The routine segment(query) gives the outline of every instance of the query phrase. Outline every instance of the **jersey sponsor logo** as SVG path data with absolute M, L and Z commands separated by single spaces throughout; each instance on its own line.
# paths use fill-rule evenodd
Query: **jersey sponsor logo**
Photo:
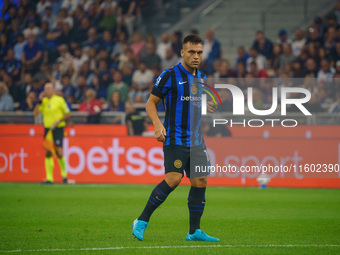
M 191 92 L 194 94 L 196 94 L 198 91 L 197 87 L 194 85 L 191 87 Z
M 178 159 L 174 161 L 174 166 L 178 169 L 182 167 L 182 161 L 179 159 Z
M 187 81 L 182 81 L 184 82 L 179 82 L 180 86 L 181 85 L 185 83 L 187 83 Z
M 159 76 L 156 81 L 155 86 L 158 86 L 160 81 L 162 77 L 160 76 Z

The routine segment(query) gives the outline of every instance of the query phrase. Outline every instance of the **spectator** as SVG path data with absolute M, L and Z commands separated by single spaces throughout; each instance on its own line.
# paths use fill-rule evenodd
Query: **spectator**
M 74 48 L 75 48 L 77 44 L 80 45 L 87 41 L 88 37 L 88 31 L 90 27 L 90 20 L 86 17 L 85 17 L 81 20 L 81 24 L 79 29 L 76 30 L 78 31 L 74 34 L 73 41 L 71 44 L 71 47 Z
M 282 46 L 282 54 L 280 55 L 279 62 L 279 67 L 282 71 L 284 69 L 284 65 L 289 62 L 290 63 L 295 60 L 295 56 L 294 56 L 292 51 L 291 44 L 287 43 L 284 43 Z
M 221 57 L 221 47 L 219 42 L 215 37 L 214 32 L 210 29 L 208 29 L 205 34 L 205 39 L 203 45 L 203 53 L 202 58 L 203 64 L 207 65 L 206 66 L 206 70 L 208 76 L 209 75 L 213 73 L 213 62 Z
M 220 63 L 219 67 L 218 72 L 215 73 L 214 76 L 215 79 L 222 78 L 236 77 L 234 72 L 230 67 L 229 61 L 224 59 L 225 60 L 221 60 Z
M 75 88 L 73 84 L 71 84 L 70 76 L 66 74 L 64 75 L 63 75 L 61 80 L 62 90 L 61 90 L 64 95 L 64 98 L 68 100 L 72 103 L 74 102 L 75 92 L 76 89 Z
M 93 47 L 97 49 L 100 47 L 100 43 L 98 39 L 97 30 L 96 28 L 92 27 L 88 30 L 87 36 L 88 34 L 88 39 L 82 44 L 83 46 L 92 48 Z
M 103 39 L 101 43 L 101 48 L 106 50 L 110 56 L 111 54 L 112 53 L 115 46 L 114 47 L 114 43 L 112 39 L 112 35 L 110 31 L 109 30 L 105 30 L 103 33 Z
M 21 62 L 15 59 L 15 54 L 13 49 L 9 49 L 5 58 L 6 60 L 4 67 L 4 71 L 13 77 L 14 82 L 16 82 L 20 79 L 21 69 Z
M 294 56 L 296 56 L 296 57 L 300 55 L 302 49 L 306 42 L 306 39 L 304 38 L 304 34 L 302 30 L 301 29 L 297 29 L 295 33 L 295 39 L 292 43 L 292 47 Z
M 332 83 L 333 77 L 335 73 L 335 69 L 330 67 L 329 61 L 325 59 L 324 59 L 322 60 L 321 61 L 321 68 L 318 73 L 317 76 L 317 82 L 320 83 L 329 85 Z
M 337 23 L 340 24 L 340 0 L 337 0 L 336 4 L 336 8 L 334 12 L 335 17 L 336 15 Z
M 121 99 L 119 91 L 114 91 L 111 95 L 108 106 L 107 105 L 106 111 L 124 112 L 125 112 L 125 108 L 124 104 Z M 114 123 L 118 123 L 118 121 L 114 121 Z M 119 118 L 119 122 L 120 122 L 120 118 Z
M 118 41 L 114 44 L 114 48 L 111 54 L 111 59 L 116 62 L 118 61 L 118 58 L 121 53 L 123 50 L 123 45 L 126 45 L 127 41 L 127 34 L 123 31 L 118 34 Z
M 32 17 L 27 19 L 27 24 L 28 22 L 27 28 L 25 28 L 23 32 L 25 36 L 28 36 L 29 34 L 33 34 L 37 36 L 40 32 L 40 30 L 38 26 L 36 24 L 36 20 Z
M 85 93 L 88 87 L 88 85 L 86 81 L 86 77 L 81 75 L 80 75 L 77 80 L 76 84 L 75 97 L 75 101 L 76 103 L 80 103 L 84 101 L 85 99 Z
M 244 46 L 239 46 L 237 50 L 237 54 L 238 56 L 236 60 L 236 69 L 237 71 L 237 65 L 239 62 L 243 62 L 244 66 L 248 65 L 247 64 L 247 61 L 249 57 L 250 57 L 248 52 L 245 50 Z
M 279 30 L 278 35 L 277 43 L 280 45 L 284 45 L 282 44 L 287 43 L 291 44 L 291 40 L 288 38 L 288 34 L 286 30 L 282 28 L 282 29 Z
M 182 32 L 180 31 L 175 31 L 171 36 L 171 42 L 172 48 L 173 48 L 175 53 L 180 57 L 181 57 L 182 41 Z
M 29 92 L 26 98 L 25 102 L 20 109 L 23 111 L 31 111 L 31 113 L 38 102 L 38 99 L 35 93 L 33 92 Z
M 136 18 L 136 13 L 137 5 L 136 1 L 132 0 L 122 0 L 119 2 L 118 11 L 118 18 L 117 16 L 118 24 L 118 31 L 120 31 L 123 29 L 123 25 L 125 27 L 129 36 L 132 36 L 134 29 Z
M 326 28 L 327 30 L 331 27 L 335 28 L 336 30 L 340 27 L 338 23 L 337 22 L 337 16 L 336 18 L 335 14 L 331 13 L 327 16 L 327 28 Z
M 141 55 L 141 53 L 145 45 L 145 43 L 142 36 L 139 32 L 135 32 L 133 35 L 133 41 L 130 47 L 133 53 L 134 57 L 139 58 Z
M 313 27 L 309 29 L 309 37 L 306 42 L 306 45 L 308 45 L 312 44 L 318 47 L 323 47 L 324 42 L 322 37 L 320 36 L 318 31 L 314 28 Z
M 340 91 L 337 91 L 336 94 L 336 101 L 331 104 L 328 111 L 331 114 L 340 114 Z
M 100 116 L 102 109 L 102 107 L 100 103 L 96 98 L 96 91 L 93 89 L 90 88 L 86 90 L 85 97 L 85 101 L 82 102 L 79 107 L 78 112 L 87 112 L 88 114 L 86 119 L 86 123 L 99 123 L 100 121 Z
M 256 38 L 253 43 L 252 46 L 257 52 L 267 58 L 270 58 L 273 50 L 273 45 L 271 41 L 267 38 L 266 37 L 263 31 L 257 31 L 256 34 Z
M 326 29 L 325 25 L 324 25 L 321 17 L 317 16 L 316 18 L 315 16 L 314 22 L 312 26 L 318 33 L 320 37 L 323 37 Z
M 315 60 L 313 58 L 309 58 L 308 60 L 307 58 L 306 65 L 306 69 L 304 73 L 304 76 L 305 78 L 307 74 L 309 78 L 310 77 L 316 78 L 317 76 L 317 66 Z
M 41 16 L 43 22 L 47 22 L 48 23 L 48 27 L 50 31 L 51 30 L 54 28 L 56 20 L 56 18 L 52 11 L 52 9 L 50 5 L 47 5 L 45 8 L 44 13 L 45 14 Z
M 166 33 L 163 33 L 161 36 L 161 41 L 158 43 L 156 52 L 162 60 L 166 59 L 167 51 L 167 49 L 171 48 L 171 43 L 169 37 L 170 36 Z
M 5 83 L 4 82 L 0 82 L 0 112 L 7 111 L 13 111 L 14 107 L 14 105 L 12 97 L 8 92 L 8 89 Z
M 71 43 L 73 39 L 73 36 L 71 28 L 69 22 L 65 21 L 63 21 L 61 27 L 61 34 L 58 39 L 58 44 L 60 45 L 64 44 L 68 46 L 69 49 L 71 47 Z
M 176 65 L 180 62 L 180 59 L 174 51 L 172 47 L 170 47 L 166 49 L 166 53 L 165 57 L 161 62 L 161 69 L 164 70 L 168 69 Z
M 24 50 L 24 48 L 27 43 L 27 41 L 25 41 L 25 39 L 23 35 L 24 34 L 19 34 L 17 38 L 17 42 L 14 46 L 15 58 L 16 60 L 21 61 L 21 57 Z
M 130 92 L 130 97 L 132 101 L 137 101 L 146 102 L 147 99 L 149 94 L 149 90 L 151 89 L 153 85 L 152 80 L 153 82 L 153 72 L 149 69 L 147 69 L 147 67 L 146 63 L 142 62 L 140 62 L 139 67 L 133 74 L 132 81 L 132 89 Z
M 142 59 L 142 61 L 146 63 L 146 64 L 149 69 L 158 68 L 160 67 L 161 59 L 156 53 L 155 44 L 149 42 L 149 43 L 146 44 L 146 54 Z
M 7 35 L 3 33 L 3 34 L 0 35 L 0 62 L 4 64 L 4 63 L 6 60 L 5 58 L 9 49 L 10 49 L 10 46 L 7 41 Z
M 250 51 L 250 56 L 247 60 L 247 71 L 250 72 L 250 63 L 254 61 L 255 61 L 258 68 L 261 69 L 265 69 L 266 67 L 266 60 L 264 56 L 258 53 L 257 49 L 253 47 L 251 47 L 249 53 Z
M 270 60 L 270 68 L 271 68 L 275 71 L 277 71 L 280 67 L 280 61 L 282 53 L 281 46 L 278 44 L 274 44 L 273 48 L 273 52 L 272 56 Z
M 113 74 L 113 83 L 109 85 L 109 86 L 107 90 L 107 101 L 110 101 L 113 92 L 118 91 L 120 94 L 120 98 L 123 103 L 127 100 L 128 92 L 128 86 L 124 83 L 123 78 L 122 72 L 118 70 L 116 70 Z
M 18 39 L 18 35 L 20 34 L 20 24 L 18 20 L 13 20 L 11 24 L 11 28 L 8 33 L 8 42 L 11 46 L 12 45 L 16 44 Z
M 258 68 L 256 61 L 252 61 L 250 64 L 250 71 L 249 73 L 255 78 L 268 78 L 268 74 L 266 73 L 265 69 L 262 69 Z
M 33 73 L 40 69 L 39 68 L 43 55 L 43 48 L 42 46 L 36 39 L 37 36 L 33 33 L 29 33 L 27 36 L 28 43 L 25 46 L 23 51 L 21 60 L 24 68 L 26 72 L 29 71 Z
M 68 13 L 70 13 L 74 12 L 80 3 L 80 1 L 78 0 L 63 0 L 62 6 L 61 7 L 66 9 Z
M 36 10 L 37 14 L 40 14 L 38 15 L 43 16 L 45 9 L 47 6 L 51 6 L 50 5 L 49 1 L 45 0 L 39 0 L 39 1 L 36 6 Z
M 74 83 L 77 77 L 78 73 L 79 70 L 78 70 L 72 55 L 70 53 L 68 49 L 67 45 L 63 44 L 58 47 L 58 49 L 60 57 L 58 58 L 58 62 L 60 62 L 59 68 L 59 72 L 61 77 L 67 74 L 71 80 L 69 81 L 72 83 Z
M 108 30 L 115 34 L 116 30 L 116 19 L 115 12 L 114 8 L 110 7 L 108 7 L 104 9 L 104 16 L 99 23 L 98 27 L 100 31 Z
M 246 76 L 246 68 L 245 64 L 241 61 L 237 63 L 237 65 L 235 77 L 238 78 L 245 78 Z

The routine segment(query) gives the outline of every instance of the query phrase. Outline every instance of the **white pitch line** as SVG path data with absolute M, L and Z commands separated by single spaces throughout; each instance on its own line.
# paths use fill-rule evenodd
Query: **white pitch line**
M 0 253 L 10 253 L 31 252 L 51 252 L 74 251 L 93 251 L 110 250 L 133 249 L 169 249 L 192 248 L 270 248 L 281 247 L 285 248 L 296 247 L 334 247 L 340 247 L 340 244 L 319 244 L 321 245 L 315 244 L 286 244 L 282 245 L 278 244 L 267 244 L 262 245 L 196 245 L 188 246 L 190 245 L 184 246 L 150 246 L 128 247 L 114 247 L 92 248 L 81 248 L 77 249 L 73 248 L 57 249 L 47 249 L 23 250 L 19 249 L 13 250 L 6 250 L 0 251 Z

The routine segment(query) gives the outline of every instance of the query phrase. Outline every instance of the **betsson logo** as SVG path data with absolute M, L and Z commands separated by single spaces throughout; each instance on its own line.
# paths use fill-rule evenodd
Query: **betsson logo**
M 113 173 L 120 176 L 130 174 L 128 175 L 138 176 L 142 175 L 147 171 L 154 176 L 160 176 L 164 174 L 163 159 L 163 151 L 161 147 L 154 147 L 146 151 L 144 147 L 135 146 L 127 148 L 119 144 L 120 140 L 116 138 L 112 139 L 112 145 L 107 148 L 104 148 L 100 146 L 94 146 L 88 149 L 87 154 L 84 149 L 76 145 L 70 146 L 68 138 L 64 138 L 64 142 L 63 146 L 64 154 L 67 164 L 67 170 L 70 174 L 77 175 L 81 174 L 86 169 L 94 175 L 102 175 L 109 171 L 113 171 Z

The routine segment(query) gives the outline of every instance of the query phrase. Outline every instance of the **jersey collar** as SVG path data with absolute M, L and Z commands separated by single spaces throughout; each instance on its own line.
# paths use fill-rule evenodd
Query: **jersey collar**
M 178 64 L 178 65 L 181 70 L 185 72 L 185 73 L 194 77 L 195 77 L 192 73 L 188 72 L 183 66 L 181 62 Z M 196 76 L 198 76 L 198 69 L 196 69 Z

